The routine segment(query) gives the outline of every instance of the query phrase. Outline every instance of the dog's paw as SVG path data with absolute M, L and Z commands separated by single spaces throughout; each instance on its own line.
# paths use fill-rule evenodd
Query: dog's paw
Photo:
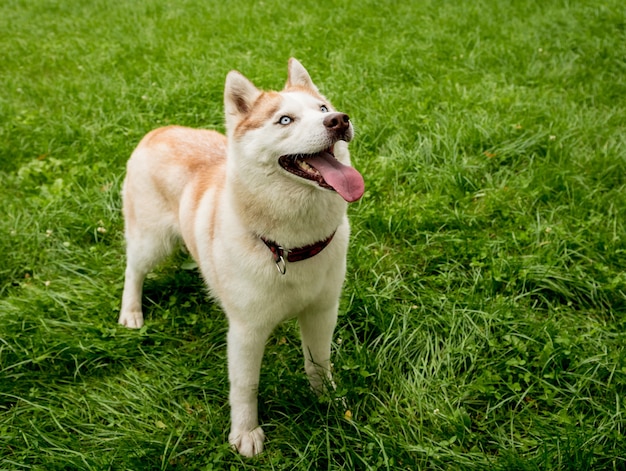
M 232 431 L 229 436 L 229 444 L 241 454 L 247 457 L 252 457 L 259 454 L 263 451 L 264 433 L 260 426 L 250 431 Z
M 142 327 L 144 323 L 143 315 L 141 311 L 128 311 L 124 312 L 121 312 L 119 318 L 118 323 L 129 328 L 137 329 Z
M 325 394 L 334 393 L 337 388 L 335 383 L 332 377 L 329 373 L 325 375 L 316 370 L 313 374 L 309 374 L 308 377 L 311 389 L 317 396 L 321 396 Z

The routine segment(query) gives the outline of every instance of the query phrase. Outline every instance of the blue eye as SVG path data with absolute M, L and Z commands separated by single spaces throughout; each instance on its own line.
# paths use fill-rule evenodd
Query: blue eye
M 320 107 L 320 111 L 324 113 L 327 113 L 329 111 L 327 107 L 325 105 L 321 105 Z
M 283 125 L 287 125 L 291 123 L 293 120 L 291 117 L 287 116 L 282 116 L 279 120 L 279 124 Z

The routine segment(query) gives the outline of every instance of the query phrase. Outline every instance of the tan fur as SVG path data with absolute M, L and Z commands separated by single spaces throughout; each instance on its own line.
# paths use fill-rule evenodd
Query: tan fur
M 254 103 L 249 113 L 239 124 L 235 130 L 235 137 L 241 137 L 247 132 L 260 127 L 268 121 L 276 112 L 279 108 L 281 99 L 280 94 L 273 92 L 264 92 Z
M 214 131 L 171 126 L 152 131 L 140 142 L 129 160 L 123 190 L 127 260 L 123 298 L 119 322 L 131 328 L 142 327 L 144 320 L 141 304 L 142 286 L 147 273 L 182 240 L 197 263 L 213 297 L 221 304 L 229 320 L 228 347 L 231 417 L 230 443 L 243 455 L 252 456 L 262 451 L 264 434 L 258 423 L 256 394 L 264 345 L 274 327 L 283 320 L 296 317 L 300 325 L 306 373 L 314 390 L 319 392 L 325 383 L 331 384 L 330 347 L 345 270 L 349 228 L 346 212 L 347 202 L 337 193 L 287 171 L 277 163 L 281 155 L 320 153 L 332 145 L 336 159 L 345 166 L 349 165 L 347 142 L 352 136 L 352 126 L 340 138 L 325 125 L 321 104 L 327 105 L 300 62 L 290 59 L 288 88 L 280 92 L 262 92 L 238 72 L 229 72 L 226 82 L 224 100 L 228 138 Z M 260 237 L 280 243 L 286 249 L 303 247 L 329 238 L 333 234 L 332 242 L 312 258 L 288 264 L 287 274 L 281 274 L 272 253 Z M 293 123 L 287 127 L 279 124 L 282 115 L 293 117 Z

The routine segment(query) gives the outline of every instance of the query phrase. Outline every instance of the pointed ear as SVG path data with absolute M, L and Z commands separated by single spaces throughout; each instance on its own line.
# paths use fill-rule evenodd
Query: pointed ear
M 315 93 L 319 93 L 319 91 L 312 81 L 310 76 L 302 64 L 294 58 L 290 58 L 288 64 L 288 79 L 285 88 L 286 89 L 294 87 L 303 87 L 314 91 Z
M 249 113 L 256 99 L 260 96 L 262 92 L 254 86 L 255 85 L 240 73 L 236 71 L 232 71 L 227 74 L 225 85 L 224 100 L 227 129 L 234 129 L 234 124 L 244 116 Z

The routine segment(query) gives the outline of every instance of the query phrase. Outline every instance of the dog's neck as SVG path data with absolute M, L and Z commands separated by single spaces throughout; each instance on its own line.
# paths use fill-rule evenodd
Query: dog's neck
M 271 188 L 252 189 L 236 182 L 237 175 L 228 176 L 225 189 L 228 199 L 243 226 L 251 233 L 268 240 L 272 240 L 286 248 L 302 247 L 326 239 L 335 232 L 345 217 L 347 203 L 338 195 L 328 190 L 303 185 L 301 191 L 288 193 L 288 199 L 283 195 L 275 195 Z

